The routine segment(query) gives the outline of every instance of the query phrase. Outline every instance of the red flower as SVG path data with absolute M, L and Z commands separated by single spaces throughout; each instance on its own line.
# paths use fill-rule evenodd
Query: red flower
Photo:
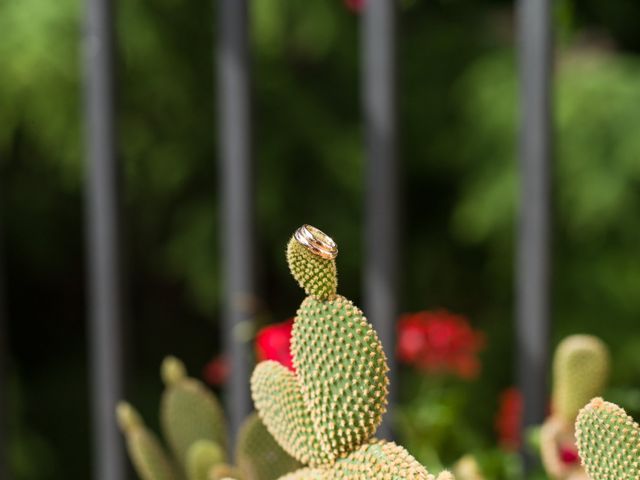
M 464 379 L 470 379 L 476 377 L 480 370 L 480 363 L 476 355 L 485 342 L 482 333 L 473 330 L 465 317 L 453 314 L 444 310 L 430 312 L 426 311 L 404 315 L 400 320 L 399 325 L 397 351 L 399 360 L 404 363 L 416 366 L 427 373 L 448 373 L 456 375 Z
M 222 355 L 218 355 L 206 364 L 203 370 L 203 379 L 209 384 L 213 386 L 219 386 L 225 383 L 230 373 L 229 365 L 226 358 Z
M 559 448 L 559 456 L 562 462 L 567 465 L 580 464 L 580 458 L 577 449 L 574 445 L 566 445 Z
M 344 1 L 344 5 L 351 11 L 355 13 L 359 13 L 364 9 L 366 2 L 366 0 L 342 0 Z
M 291 335 L 293 324 L 293 319 L 265 327 L 259 331 L 256 337 L 256 347 L 258 360 L 273 360 L 279 362 L 293 371 L 294 369 L 290 349 Z
M 518 389 L 514 387 L 509 387 L 500 394 L 499 408 L 495 421 L 495 426 L 498 436 L 500 445 L 506 450 L 511 451 L 515 451 L 520 447 L 521 441 L 521 424 L 523 408 L 523 399 L 521 394 Z

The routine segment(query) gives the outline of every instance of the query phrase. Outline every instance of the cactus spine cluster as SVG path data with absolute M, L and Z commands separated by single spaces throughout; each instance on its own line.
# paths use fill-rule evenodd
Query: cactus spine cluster
M 586 471 L 592 480 L 636 480 L 640 478 L 640 426 L 620 407 L 596 397 L 580 411 L 576 423 L 576 434 L 579 452 Z
M 577 453 L 574 426 L 579 410 L 592 398 L 601 394 L 606 385 L 609 369 L 609 353 L 605 344 L 596 337 L 588 335 L 573 335 L 564 339 L 558 346 L 554 355 L 553 370 L 552 413 L 542 426 L 540 434 L 540 444 L 542 460 L 546 471 L 553 478 L 560 480 L 588 480 L 580 462 L 567 463 L 561 459 L 561 450 L 571 450 Z
M 140 416 L 130 404 L 123 402 L 116 408 L 120 427 L 126 438 L 129 455 L 141 480 L 221 480 L 228 477 L 237 480 L 275 480 L 288 472 L 298 469 L 301 465 L 281 448 L 268 432 L 258 416 L 254 414 L 246 419 L 240 430 L 236 447 L 236 466 L 228 465 L 227 431 L 222 409 L 216 397 L 200 381 L 188 377 L 183 364 L 177 358 L 169 357 L 162 363 L 161 374 L 166 387 L 162 396 L 160 417 L 162 429 L 172 455 L 167 453 L 159 440 L 144 424 Z
M 350 301 L 336 293 L 337 277 L 335 262 L 337 248 L 333 240 L 316 228 L 305 225 L 296 231 L 287 248 L 287 259 L 293 276 L 308 295 L 299 308 L 293 326 L 291 348 L 295 373 L 274 362 L 261 362 L 254 371 L 251 382 L 254 403 L 267 429 L 287 452 L 308 467 L 284 476 L 280 480 L 324 480 L 335 479 L 372 480 L 435 479 L 405 449 L 393 443 L 372 438 L 386 409 L 388 390 L 387 363 L 379 338 L 360 310 Z M 438 479 L 445 480 L 453 478 L 450 473 L 444 471 Z

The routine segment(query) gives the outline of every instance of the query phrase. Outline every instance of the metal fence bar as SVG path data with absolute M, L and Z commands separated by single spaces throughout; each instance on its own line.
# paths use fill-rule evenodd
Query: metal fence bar
M 9 480 L 12 478 L 9 467 L 8 460 L 8 426 L 9 410 L 8 399 L 9 395 L 8 384 L 8 352 L 7 327 L 4 284 L 4 270 L 3 257 L 4 259 L 2 226 L 0 223 L 0 479 Z
M 246 0 L 219 0 L 217 53 L 219 154 L 221 166 L 222 220 L 222 241 L 224 292 L 224 342 L 232 373 L 228 386 L 227 409 L 230 421 L 230 430 L 233 439 L 246 415 L 252 410 L 248 386 L 251 366 L 251 351 L 250 338 L 247 333 L 255 318 L 255 269 L 254 258 L 255 250 L 253 169 L 251 155 L 250 82 L 248 36 L 248 9 Z
M 552 37 L 550 11 L 550 0 L 519 0 L 517 5 L 519 30 L 520 90 L 521 119 L 520 130 L 520 168 L 521 176 L 520 213 L 517 243 L 517 327 L 518 383 L 524 398 L 524 414 L 523 423 L 525 427 L 541 423 L 544 418 L 548 397 L 547 375 L 548 371 L 550 313 L 549 308 L 550 254 L 549 238 L 550 230 L 550 202 L 551 112 Z
M 86 214 L 88 253 L 89 307 L 89 344 L 91 363 L 90 377 L 92 394 L 93 452 L 93 478 L 97 480 L 121 480 L 125 478 L 125 466 L 120 436 L 116 424 L 114 412 L 116 404 L 122 397 L 122 378 L 121 325 L 122 313 L 118 201 L 115 120 L 114 69 L 114 53 L 115 47 L 112 2 L 108 0 L 86 0 L 86 28 L 84 41 L 86 77 L 86 118 L 87 129 Z
M 395 385 L 395 332 L 398 309 L 398 287 L 399 237 L 397 140 L 395 39 L 396 33 L 395 0 L 368 0 L 364 9 L 361 35 L 363 52 L 362 79 L 366 153 L 365 263 L 364 276 L 364 304 L 366 313 L 378 331 L 389 360 L 391 382 L 390 403 L 390 413 L 392 413 Z M 391 436 L 391 423 L 385 421 L 379 433 L 383 436 Z

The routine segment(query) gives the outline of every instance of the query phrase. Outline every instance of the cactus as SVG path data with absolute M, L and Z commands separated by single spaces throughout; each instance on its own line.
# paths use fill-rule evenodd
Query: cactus
M 119 426 L 126 436 L 128 453 L 139 475 L 142 480 L 177 480 L 178 477 L 174 466 L 155 435 L 146 427 L 138 412 L 132 406 L 125 402 L 120 402 L 116 411 Z
M 620 407 L 597 396 L 580 411 L 576 423 L 576 434 L 579 453 L 586 471 L 593 480 L 637 480 L 640 476 L 640 426 Z
M 587 478 L 577 458 L 575 442 L 574 424 L 579 411 L 591 398 L 601 395 L 607 380 L 609 369 L 609 353 L 605 344 L 596 337 L 588 335 L 573 335 L 564 339 L 558 346 L 554 355 L 553 370 L 552 414 L 544 423 L 540 431 L 540 445 L 542 460 L 546 471 L 553 479 Z M 560 452 L 564 450 L 570 456 L 576 455 L 575 462 L 571 463 L 562 460 Z
M 245 420 L 239 432 L 236 450 L 236 463 L 245 476 L 253 480 L 274 480 L 301 467 L 300 463 L 286 453 L 269 433 L 257 414 L 253 413 Z
M 266 427 L 280 445 L 292 456 L 309 467 L 284 476 L 279 480 L 380 479 L 398 480 L 405 479 L 435 479 L 404 448 L 389 442 L 372 438 L 386 409 L 388 386 L 386 358 L 377 335 L 360 310 L 344 297 L 337 295 L 336 244 L 326 235 L 316 228 L 305 225 L 296 231 L 287 248 L 287 258 L 292 275 L 309 296 L 301 304 L 294 322 L 291 345 L 295 373 L 274 362 L 261 362 L 255 369 L 251 380 L 252 394 L 258 412 Z M 439 480 L 453 479 L 451 474 L 443 472 Z
M 201 382 L 186 376 L 186 372 L 182 363 L 174 357 L 169 357 L 164 360 L 161 369 L 161 374 L 166 386 L 161 403 L 161 424 L 164 434 L 180 464 L 186 468 L 189 448 L 198 440 L 208 440 L 221 447 L 225 452 L 227 435 L 223 412 L 218 400 Z
M 116 408 L 119 425 L 127 440 L 129 455 L 141 480 L 221 480 L 228 477 L 237 480 L 274 480 L 290 471 L 300 468 L 301 464 L 287 454 L 275 441 L 255 414 L 248 417 L 241 427 L 236 445 L 237 467 L 226 463 L 229 456 L 226 446 L 226 424 L 217 398 L 199 381 L 188 377 L 184 365 L 175 357 L 168 357 L 162 362 L 161 375 L 166 387 L 161 400 L 161 421 L 165 436 L 172 448 L 173 458 L 166 453 L 160 442 L 151 431 L 146 428 L 140 416 L 129 404 L 123 402 Z
M 190 446 L 188 450 L 186 466 L 187 476 L 190 480 L 209 480 L 209 473 L 212 468 L 217 465 L 224 462 L 226 455 L 219 445 L 208 440 L 198 440 Z
M 554 357 L 553 370 L 553 414 L 572 424 L 574 423 L 579 411 L 589 400 L 602 394 L 608 378 L 610 360 L 607 347 L 599 338 L 589 335 L 573 335 L 564 339 L 558 346 Z

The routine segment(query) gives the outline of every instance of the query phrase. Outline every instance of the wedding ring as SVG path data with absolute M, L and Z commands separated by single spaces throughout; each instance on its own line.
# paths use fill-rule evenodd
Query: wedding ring
M 338 254 L 337 244 L 327 235 L 320 230 L 312 226 L 305 224 L 296 230 L 294 237 L 296 241 L 305 247 L 314 254 L 326 259 L 335 259 Z

